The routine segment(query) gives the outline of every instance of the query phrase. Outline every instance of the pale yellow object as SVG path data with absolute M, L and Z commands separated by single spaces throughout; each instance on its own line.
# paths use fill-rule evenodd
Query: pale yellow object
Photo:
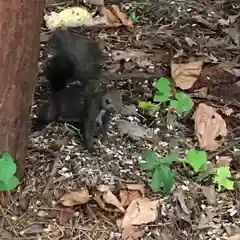
M 86 24 L 91 24 L 92 20 L 92 16 L 91 15 L 85 8 L 77 7 L 72 7 L 74 8 L 69 8 L 65 9 L 58 13 L 52 11 L 50 15 L 45 14 L 44 19 L 46 23 L 47 28 L 51 30 L 54 30 L 59 27 L 75 27 L 80 26 Z

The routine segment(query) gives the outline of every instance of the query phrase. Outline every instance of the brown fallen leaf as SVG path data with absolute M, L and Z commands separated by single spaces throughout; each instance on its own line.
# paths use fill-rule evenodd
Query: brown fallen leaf
M 100 10 L 100 15 L 106 18 L 107 22 L 108 25 L 113 26 L 121 26 L 121 24 L 116 17 L 108 8 L 104 7 L 103 6 Z
M 197 80 L 201 72 L 203 64 L 203 61 L 195 61 L 197 62 L 192 62 L 184 64 L 178 64 L 172 63 L 171 66 L 171 75 L 177 87 L 181 88 L 183 90 L 190 89 Z
M 112 5 L 111 8 L 111 10 L 115 15 L 121 22 L 123 25 L 131 27 L 133 26 L 133 24 L 130 18 L 128 18 L 128 17 L 125 13 L 121 12 L 121 11 L 117 5 Z
M 91 198 L 89 194 L 89 191 L 85 188 L 81 191 L 79 191 L 67 193 L 60 199 L 62 205 L 68 207 L 74 206 L 76 205 L 80 205 L 88 202 Z
M 105 185 L 101 185 L 97 186 L 97 188 L 98 193 L 97 191 L 96 193 L 96 197 L 98 194 L 98 199 L 100 199 L 99 193 L 100 194 L 102 199 L 105 203 L 110 204 L 118 208 L 121 212 L 125 213 L 125 210 L 123 206 L 119 200 L 117 198 L 111 191 L 109 187 Z M 95 199 L 96 201 L 98 200 L 96 199 Z
M 225 120 L 218 114 L 214 108 L 205 104 L 201 103 L 198 106 L 194 115 L 195 125 L 195 133 L 198 139 L 201 148 L 207 150 L 213 151 L 217 149 L 222 144 L 225 139 L 227 135 L 227 129 Z
M 122 228 L 129 227 L 127 226 L 134 225 L 139 225 L 144 224 L 155 221 L 157 219 L 158 213 L 159 202 L 158 200 L 152 201 L 146 198 L 140 198 L 142 199 L 133 200 L 127 209 L 122 222 Z
M 108 25 L 112 26 L 116 26 L 117 27 L 123 25 L 132 27 L 133 26 L 132 22 L 130 18 L 128 18 L 126 14 L 122 12 L 121 11 L 117 5 L 113 5 L 108 8 L 104 7 L 103 6 L 100 10 L 100 15 L 104 16 L 107 19 Z
M 236 234 L 236 235 L 230 237 L 226 240 L 240 240 L 240 234 Z
M 137 240 L 141 238 L 144 234 L 144 231 L 139 230 L 139 227 L 137 226 L 133 226 L 132 225 L 125 227 L 123 230 L 122 235 L 122 239 L 125 240 Z
M 125 207 L 129 206 L 129 205 L 132 201 L 140 198 L 141 196 L 140 192 L 135 190 L 130 191 L 126 190 L 120 190 L 119 197 L 120 195 L 120 200 L 123 206 Z

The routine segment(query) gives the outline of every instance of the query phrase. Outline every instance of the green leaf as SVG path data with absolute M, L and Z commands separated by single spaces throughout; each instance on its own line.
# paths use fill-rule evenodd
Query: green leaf
M 180 113 L 189 112 L 192 108 L 194 104 L 193 100 L 187 95 L 182 92 L 178 92 L 176 95 L 176 100 L 171 100 L 170 103 L 170 107 L 175 109 Z
M 151 186 L 153 191 L 155 192 L 159 190 L 163 185 L 162 175 L 161 177 L 162 169 L 160 165 L 159 167 L 155 168 L 155 169 L 152 176 L 152 182 Z
M 187 154 L 186 159 L 186 163 L 190 164 L 195 171 L 198 171 L 207 161 L 207 155 L 205 151 L 198 151 L 194 149 L 190 149 Z
M 0 159 L 0 181 L 6 182 L 15 174 L 16 170 L 16 166 L 12 157 L 7 153 L 3 153 Z
M 144 170 L 151 170 L 155 168 L 159 160 L 159 158 L 157 154 L 153 151 L 149 149 L 147 149 L 143 151 L 142 155 L 142 159 L 140 163 L 140 167 Z
M 171 89 L 170 84 L 170 83 L 169 79 L 165 78 L 166 77 L 162 77 L 160 78 L 156 81 L 156 85 L 155 86 L 158 91 L 163 92 L 167 90 L 167 91 Z
M 152 102 L 148 101 L 139 101 L 138 103 L 138 107 L 144 110 L 146 110 L 153 106 L 154 104 Z
M 217 169 L 216 176 L 214 178 L 214 183 L 215 181 L 218 185 L 218 188 L 220 191 L 222 187 L 229 190 L 233 190 L 234 189 L 233 184 L 234 186 L 234 182 L 228 178 L 232 177 L 230 172 L 229 167 L 220 167 Z
M 158 191 L 160 187 L 163 187 L 163 192 L 165 193 L 169 193 L 171 190 L 173 186 L 174 173 L 173 173 L 169 167 L 162 165 L 158 167 L 157 167 L 153 173 L 152 180 L 152 190 L 154 191 Z
M 173 162 L 175 162 L 177 160 L 179 153 L 179 151 L 177 150 L 173 151 L 172 152 L 162 159 L 161 158 L 161 163 L 165 164 L 169 166 L 171 166 Z
M 5 182 L 1 181 L 0 182 L 0 190 L 3 191 L 9 191 L 15 189 L 19 184 L 19 179 L 18 181 L 17 177 L 13 176 Z
M 176 109 L 177 111 L 178 107 L 178 101 L 176 100 L 170 100 L 170 107 Z
M 153 101 L 156 102 L 165 102 L 169 100 L 169 95 L 170 91 L 169 93 L 167 92 L 161 92 L 157 91 L 154 96 L 154 97 Z
M 166 78 L 161 78 L 156 81 L 156 88 L 157 90 L 154 96 L 154 102 L 165 102 L 169 100 L 169 98 L 171 90 L 170 81 Z

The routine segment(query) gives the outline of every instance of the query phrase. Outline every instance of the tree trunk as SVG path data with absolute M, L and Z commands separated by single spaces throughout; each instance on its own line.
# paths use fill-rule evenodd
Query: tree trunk
M 0 64 L 0 146 L 0 152 L 7 152 L 13 156 L 17 165 L 17 174 L 20 179 L 24 175 L 25 161 L 27 146 L 27 142 L 29 119 L 35 84 L 38 65 L 38 60 L 40 44 L 40 28 L 45 0 L 1 0 L 0 3 Z

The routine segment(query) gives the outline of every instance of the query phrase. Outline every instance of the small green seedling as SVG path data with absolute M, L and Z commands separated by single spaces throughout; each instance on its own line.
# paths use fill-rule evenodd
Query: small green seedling
M 153 98 L 154 103 L 149 101 L 139 101 L 138 106 L 140 108 L 151 116 L 155 116 L 155 115 L 160 109 L 162 103 L 167 102 L 169 101 L 169 97 L 171 92 L 170 81 L 166 78 L 162 77 L 156 81 L 156 92 Z
M 138 107 L 142 109 L 148 113 L 149 115 L 154 116 L 154 114 L 160 110 L 160 105 L 163 103 L 167 103 L 169 107 L 175 110 L 175 111 L 181 115 L 189 112 L 192 108 L 194 104 L 193 100 L 187 95 L 185 93 L 181 92 L 177 92 L 175 98 L 171 97 L 171 90 L 172 92 L 171 85 L 169 79 L 162 77 L 163 78 L 159 78 L 156 82 L 155 89 L 156 87 L 156 92 L 153 98 L 154 103 L 150 102 L 151 101 L 146 102 L 142 101 L 139 102 Z
M 137 16 L 135 11 L 131 13 L 130 18 L 132 21 L 132 22 L 136 23 L 139 19 L 139 16 Z
M 228 178 L 231 178 L 231 174 L 229 168 L 230 167 L 219 167 L 216 172 L 216 174 L 213 180 L 218 186 L 218 190 L 221 191 L 223 187 L 223 189 L 233 190 L 234 189 L 233 184 L 234 186 L 234 182 Z
M 142 155 L 142 159 L 140 163 L 140 167 L 144 170 L 150 170 L 152 173 L 152 184 L 151 186 L 153 191 L 157 191 L 162 187 L 164 193 L 169 194 L 173 186 L 174 180 L 174 173 L 170 168 L 173 162 L 177 160 L 178 156 L 178 152 L 172 152 L 168 155 L 165 157 L 160 157 L 153 151 L 149 149 L 147 149 L 143 151 Z
M 148 113 L 149 115 L 154 117 L 157 112 L 158 112 L 160 108 L 160 104 L 155 104 L 149 101 L 148 102 L 146 101 L 139 101 L 138 106 L 140 108 Z
M 19 181 L 14 175 L 16 172 L 16 164 L 15 164 L 13 159 L 12 156 L 7 153 L 3 153 L 1 156 L 0 161 L 0 191 L 9 191 L 14 189 L 18 186 L 19 182 Z

